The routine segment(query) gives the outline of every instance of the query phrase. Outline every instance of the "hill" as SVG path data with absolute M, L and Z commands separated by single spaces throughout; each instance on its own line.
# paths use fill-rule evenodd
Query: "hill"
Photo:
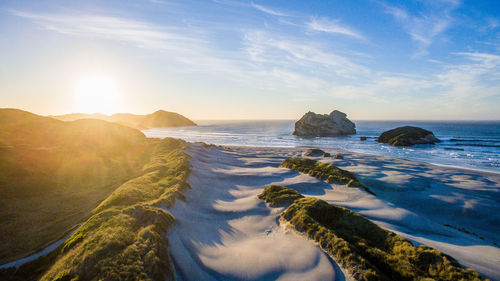
M 66 122 L 15 109 L 0 109 L 0 264 L 23 257 L 40 249 L 59 238 L 74 226 L 90 216 L 92 210 L 121 184 L 141 173 L 143 165 L 147 162 L 156 140 L 147 139 L 141 131 L 121 125 L 101 120 L 89 119 Z
M 74 233 L 55 249 L 49 253 L 22 265 L 17 269 L 12 267 L 0 270 L 0 280 L 22 281 L 49 280 L 174 280 L 174 271 L 169 252 L 170 244 L 165 234 L 175 223 L 175 218 L 167 211 L 177 199 L 184 199 L 183 193 L 189 186 L 187 179 L 190 172 L 188 155 L 183 151 L 186 146 L 185 141 L 168 138 L 154 142 L 149 153 L 149 159 L 142 168 L 142 173 L 118 187 L 96 208 L 91 212 L 92 216 L 82 223 Z
M 191 126 L 197 126 L 194 122 L 183 116 L 177 113 L 159 110 L 151 114 L 143 115 L 138 115 L 127 113 L 118 113 L 110 116 L 98 113 L 92 114 L 75 113 L 55 116 L 49 116 L 62 121 L 73 121 L 81 119 L 98 119 L 116 123 L 138 129 L 147 129 L 157 127 L 168 127 Z

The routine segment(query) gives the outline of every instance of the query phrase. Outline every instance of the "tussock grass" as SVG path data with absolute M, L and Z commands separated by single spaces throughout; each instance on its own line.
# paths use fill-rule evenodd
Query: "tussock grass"
M 271 185 L 264 189 L 264 191 L 258 195 L 258 198 L 270 203 L 272 206 L 276 207 L 285 205 L 293 203 L 297 199 L 304 198 L 305 197 L 293 189 L 287 188 L 277 185 Z
M 186 182 L 189 175 L 189 158 L 187 154 L 182 151 L 186 146 L 185 142 L 179 140 L 167 138 L 155 146 L 152 152 L 149 162 L 144 165 L 143 170 L 144 174 L 127 182 L 118 188 L 93 211 L 99 212 L 112 206 L 130 206 L 136 204 L 144 204 L 157 206 L 164 205 L 169 208 L 176 198 L 184 199 L 183 191 L 190 186 Z
M 116 190 L 93 211 L 94 215 L 83 224 L 59 249 L 59 257 L 43 276 L 40 280 L 158 280 L 174 279 L 173 270 L 168 253 L 168 241 L 165 235 L 168 229 L 175 221 L 174 217 L 159 206 L 171 206 L 176 198 L 182 198 L 182 192 L 190 186 L 186 183 L 189 173 L 189 156 L 182 151 L 186 145 L 184 141 L 172 139 L 164 139 L 154 148 L 149 162 L 142 168 L 145 174 L 125 183 Z
M 485 280 L 475 271 L 462 268 L 457 261 L 435 249 L 424 246 L 415 247 L 411 242 L 397 235 L 378 226 L 360 215 L 345 208 L 331 205 L 324 201 L 316 198 L 300 198 L 296 195 L 297 199 L 282 213 L 281 217 L 289 222 L 296 230 L 306 233 L 309 238 L 313 239 L 352 275 L 357 280 L 365 281 L 386 280 L 419 281 L 436 280 L 446 281 L 459 280 L 472 280 L 476 281 Z M 271 202 L 287 193 L 296 194 L 286 187 L 266 187 L 265 194 L 266 201 Z
M 175 221 L 172 215 L 163 209 L 141 205 L 136 205 L 131 207 L 121 208 L 112 208 L 99 213 L 93 216 L 61 246 L 59 258 L 42 277 L 40 280 L 165 280 L 166 277 L 173 279 L 173 270 L 167 250 L 168 241 L 165 235 L 166 231 Z
M 172 139 L 147 139 L 139 130 L 99 120 L 81 120 L 65 122 L 13 109 L 0 109 L 0 219 L 0 260 L 13 259 L 38 251 L 75 225 L 81 223 L 81 227 L 54 251 L 22 266 L 16 271 L 12 269 L 0 270 L 0 280 L 158 280 L 173 279 L 173 271 L 168 254 L 168 241 L 164 234 L 175 221 L 172 215 L 160 207 L 170 207 L 177 198 L 183 199 L 183 191 L 190 186 L 186 182 L 189 175 L 189 156 L 182 150 L 187 146 L 184 141 Z
M 0 109 L 0 264 L 21 258 L 39 251 L 48 245 L 61 238 L 62 234 L 88 218 L 94 208 L 124 182 L 143 173 L 142 168 L 148 160 L 152 149 L 158 141 L 148 139 L 138 130 L 99 120 L 80 120 L 72 122 L 65 122 L 15 109 Z
M 288 158 L 282 162 L 280 166 L 286 168 L 294 170 L 298 172 L 305 173 L 324 181 L 328 183 L 332 183 L 345 184 L 350 187 L 357 187 L 362 188 L 369 193 L 375 195 L 372 191 L 362 184 L 353 173 L 339 168 L 331 164 L 327 164 L 307 158 Z

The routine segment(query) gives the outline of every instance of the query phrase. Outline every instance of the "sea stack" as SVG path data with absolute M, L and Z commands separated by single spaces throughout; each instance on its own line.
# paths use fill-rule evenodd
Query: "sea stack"
M 432 144 L 437 143 L 442 141 L 435 137 L 433 133 L 424 129 L 418 127 L 406 126 L 403 127 L 399 127 L 385 132 L 381 134 L 377 141 L 381 143 L 389 144 L 395 146 L 411 146 L 417 144 Z
M 355 124 L 348 119 L 346 113 L 335 110 L 328 114 L 317 114 L 313 112 L 307 112 L 300 120 L 295 123 L 295 129 L 292 135 L 308 137 L 332 137 L 350 135 L 356 133 Z

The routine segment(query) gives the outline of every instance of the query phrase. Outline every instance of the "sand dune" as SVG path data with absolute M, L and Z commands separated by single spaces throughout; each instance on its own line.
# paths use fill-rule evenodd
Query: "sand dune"
M 382 226 L 410 239 L 416 243 L 429 245 L 455 257 L 461 264 L 495 280 L 500 280 L 500 249 L 492 243 L 500 244 L 500 197 L 500 175 L 476 172 L 376 156 L 343 152 L 344 160 L 320 159 L 356 173 L 366 185 L 376 193 L 376 197 L 359 189 L 324 183 L 312 177 L 277 167 L 285 158 L 300 155 L 303 149 L 239 147 L 215 147 L 205 148 L 200 145 L 192 145 L 188 152 L 192 157 L 193 172 L 189 179 L 192 189 L 187 192 L 187 202 L 177 202 L 172 211 L 179 224 L 168 234 L 172 246 L 170 253 L 174 260 L 178 279 L 218 280 L 222 279 L 245 280 L 271 280 L 280 279 L 311 280 L 346 279 L 344 273 L 338 269 L 335 263 L 310 241 L 280 225 L 277 219 L 282 209 L 268 207 L 256 197 L 268 184 L 279 184 L 293 188 L 307 196 L 314 196 L 335 204 L 354 210 Z
M 187 202 L 178 202 L 171 211 L 179 223 L 170 234 L 171 252 L 176 269 L 177 280 L 218 280 L 222 279 L 239 280 L 327 280 L 344 280 L 343 273 L 336 268 L 333 261 L 318 247 L 311 242 L 279 225 L 278 218 L 283 208 L 271 208 L 256 197 L 268 183 L 279 180 L 285 175 L 290 173 L 286 170 L 277 168 L 266 161 L 262 163 L 254 162 L 247 166 L 247 162 L 228 151 L 223 151 L 213 147 L 207 150 L 200 146 L 195 145 L 187 152 L 193 156 L 192 161 L 193 171 L 189 180 L 192 187 L 186 194 Z

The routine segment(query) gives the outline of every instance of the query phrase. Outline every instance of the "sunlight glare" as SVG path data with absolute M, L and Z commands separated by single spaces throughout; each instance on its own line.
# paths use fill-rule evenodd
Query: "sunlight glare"
M 115 112 L 118 99 L 117 90 L 112 80 L 105 76 L 95 75 L 92 76 L 88 76 L 80 80 L 76 88 L 76 100 L 79 111 L 86 113 L 97 113 L 110 114 Z

